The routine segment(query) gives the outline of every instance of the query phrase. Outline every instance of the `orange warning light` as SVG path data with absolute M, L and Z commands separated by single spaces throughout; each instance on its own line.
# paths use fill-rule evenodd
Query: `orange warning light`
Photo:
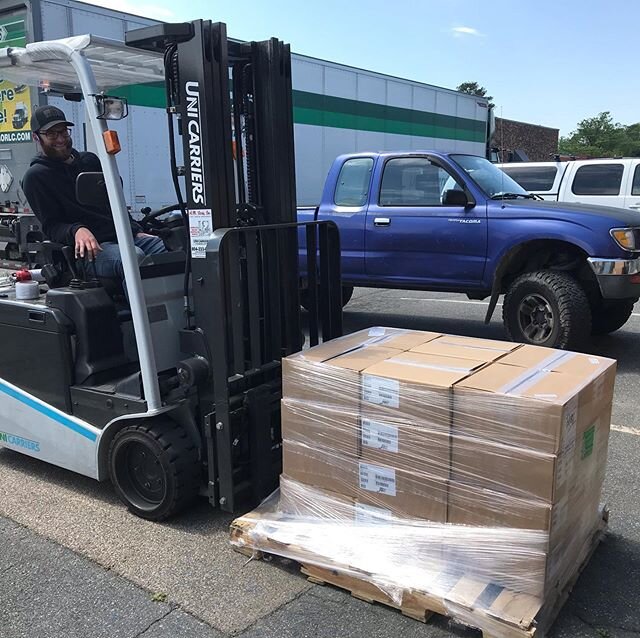
M 121 147 L 119 141 L 117 132 L 113 130 L 108 130 L 103 133 L 103 137 L 105 145 L 106 150 L 108 154 L 116 154 L 121 151 Z

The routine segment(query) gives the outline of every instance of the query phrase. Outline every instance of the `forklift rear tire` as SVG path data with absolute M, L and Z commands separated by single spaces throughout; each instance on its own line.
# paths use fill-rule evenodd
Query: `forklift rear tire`
M 123 501 L 130 511 L 140 517 L 154 521 L 164 520 L 188 506 L 196 497 L 198 490 L 198 457 L 196 448 L 182 427 L 171 421 L 150 421 L 126 427 L 116 434 L 109 448 L 109 472 L 111 481 L 119 498 Z

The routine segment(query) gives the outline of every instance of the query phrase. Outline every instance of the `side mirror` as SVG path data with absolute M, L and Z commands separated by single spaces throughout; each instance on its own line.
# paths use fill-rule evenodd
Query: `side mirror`
M 78 174 L 76 181 L 76 198 L 80 204 L 99 208 L 109 210 L 109 200 L 107 192 L 105 179 L 102 172 L 87 172 Z
M 461 190 L 455 189 L 449 189 L 451 190 L 446 190 L 443 199 L 443 205 L 452 206 L 460 206 L 465 207 L 469 206 L 470 202 L 465 192 Z

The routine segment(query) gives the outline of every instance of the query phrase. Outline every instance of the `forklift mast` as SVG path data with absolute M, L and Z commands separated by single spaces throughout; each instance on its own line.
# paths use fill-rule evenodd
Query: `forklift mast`
M 299 292 L 298 237 L 304 232 L 307 249 L 306 266 L 312 311 L 308 314 L 310 345 L 342 335 L 339 239 L 337 228 L 328 222 L 296 223 L 296 211 L 290 47 L 277 39 L 246 43 L 228 41 L 224 24 L 199 20 L 189 23 L 156 25 L 126 33 L 127 46 L 164 53 L 168 120 L 173 177 L 189 236 L 187 276 L 191 275 L 191 296 L 185 287 L 187 325 L 180 335 L 181 351 L 192 356 L 179 373 L 203 377 L 197 385 L 198 429 L 203 434 L 208 478 L 207 492 L 211 503 L 231 513 L 243 504 L 252 505 L 267 496 L 277 485 L 281 464 L 280 402 L 281 394 L 281 359 L 303 347 Z M 179 167 L 173 146 L 175 121 L 182 140 L 184 167 Z M 183 175 L 186 197 L 182 198 L 179 180 Z

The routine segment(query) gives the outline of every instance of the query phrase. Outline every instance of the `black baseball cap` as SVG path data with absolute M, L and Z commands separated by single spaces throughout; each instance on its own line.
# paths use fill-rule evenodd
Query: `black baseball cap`
M 35 109 L 32 119 L 32 123 L 34 124 L 34 131 L 46 131 L 52 127 L 59 124 L 64 124 L 68 126 L 74 126 L 74 123 L 68 121 L 63 111 L 55 106 L 47 105 L 45 106 L 40 106 Z

